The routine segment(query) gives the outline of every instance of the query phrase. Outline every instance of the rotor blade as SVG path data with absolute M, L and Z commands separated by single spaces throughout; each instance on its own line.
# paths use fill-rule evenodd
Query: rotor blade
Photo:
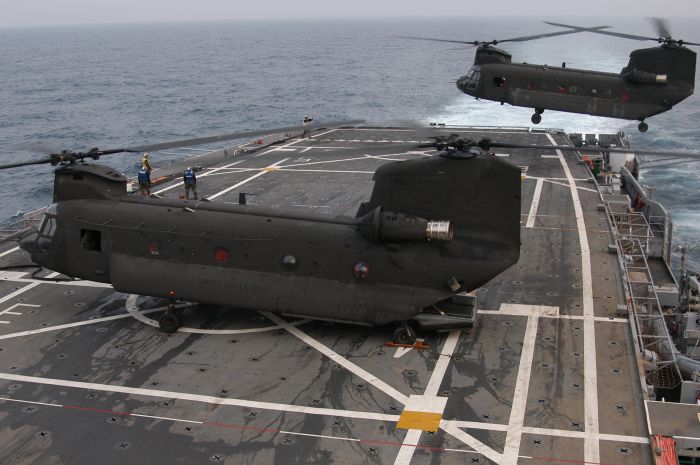
M 672 38 L 668 25 L 668 23 L 665 19 L 656 17 L 650 17 L 646 19 L 648 19 L 652 24 L 659 37 L 666 38 Z
M 30 161 L 19 162 L 7 164 L 0 165 L 0 170 L 5 169 L 18 167 L 32 165 L 42 164 L 46 163 L 50 163 L 55 160 L 52 158 L 44 158 L 46 159 L 41 159 Z
M 476 46 L 482 44 L 497 44 L 503 42 L 520 42 L 538 39 L 541 38 L 551 37 L 576 33 L 584 31 L 577 30 L 573 28 L 569 28 L 572 30 L 565 31 L 561 31 L 524 36 L 506 39 L 501 40 L 497 39 L 489 41 L 481 41 L 477 40 L 469 41 L 464 41 L 443 39 L 411 36 L 399 36 L 398 38 L 414 40 L 432 41 L 439 42 L 455 43 Z M 590 30 L 597 30 L 611 27 L 609 26 L 598 26 L 590 28 Z
M 513 38 L 501 40 L 497 40 L 498 43 L 505 42 L 520 42 L 532 40 L 542 38 L 551 37 L 570 34 L 588 31 L 594 32 L 604 28 L 608 28 L 611 26 L 596 26 L 598 27 L 586 28 L 583 30 L 573 29 L 566 31 L 562 31 L 540 34 Z
M 574 29 L 580 32 L 590 32 L 607 35 L 631 39 L 636 40 L 649 40 L 658 41 L 658 38 L 641 36 L 634 35 L 621 33 L 610 31 L 604 31 L 599 29 L 593 28 L 588 28 L 577 26 L 545 21 L 545 23 L 550 25 L 572 29 Z
M 304 126 L 290 126 L 279 128 L 240 132 L 221 135 L 211 136 L 168 142 L 131 147 L 119 150 L 126 152 L 139 152 L 154 151 L 191 146 L 237 139 L 252 138 L 271 134 L 291 132 L 303 132 Z M 310 130 L 326 127 L 353 126 L 365 122 L 358 120 L 340 122 L 333 122 L 322 124 L 311 125 L 307 128 Z
M 487 143 L 489 148 L 533 149 L 542 150 L 553 150 L 574 151 L 587 152 L 585 151 L 596 152 L 625 153 L 640 154 L 657 157 L 675 157 L 700 158 L 700 153 L 696 152 L 686 152 L 664 151 L 640 148 L 632 148 L 628 149 L 620 148 L 590 147 L 561 146 L 547 145 L 532 145 L 492 142 Z
M 27 143 L 22 143 L 15 145 L 15 149 L 26 151 L 40 153 L 48 155 L 54 153 L 60 152 L 60 150 L 49 146 L 42 143 L 34 142 L 29 142 Z
M 398 36 L 397 38 L 413 40 L 429 41 L 438 42 L 455 43 L 468 45 L 475 46 L 479 45 L 482 42 L 476 41 L 465 41 L 453 40 L 433 38 L 422 37 L 412 36 Z

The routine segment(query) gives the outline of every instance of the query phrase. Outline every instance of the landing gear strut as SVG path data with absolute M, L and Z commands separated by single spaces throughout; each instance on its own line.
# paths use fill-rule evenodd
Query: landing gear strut
M 646 132 L 648 129 L 648 124 L 642 120 L 641 120 L 638 126 L 638 130 L 641 132 Z
M 174 302 L 170 301 L 168 305 L 166 312 L 162 315 L 159 321 L 159 328 L 161 332 L 168 333 L 174 333 L 182 326 L 183 322 L 183 316 L 181 310 L 176 308 Z
M 532 116 L 530 121 L 534 124 L 538 124 L 540 123 L 542 118 L 541 115 L 544 111 L 544 109 L 542 108 L 535 108 L 535 112 Z
M 392 338 L 392 342 L 396 344 L 406 345 L 410 345 L 415 344 L 417 336 L 416 331 L 412 327 L 405 323 L 404 324 L 396 328 L 393 333 Z

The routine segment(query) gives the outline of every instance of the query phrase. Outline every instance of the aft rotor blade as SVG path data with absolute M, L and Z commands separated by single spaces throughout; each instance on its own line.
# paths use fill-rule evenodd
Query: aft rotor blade
M 591 147 L 559 146 L 547 145 L 531 145 L 491 142 L 487 144 L 489 148 L 502 148 L 525 149 L 548 150 L 579 151 L 584 152 L 588 151 L 597 152 L 624 153 L 639 154 L 658 157 L 675 157 L 700 158 L 700 153 L 696 152 L 688 152 L 666 151 L 655 150 L 640 148 L 629 148 L 631 149 L 619 148 Z
M 300 132 L 306 129 L 302 126 L 290 126 L 279 128 L 248 131 L 219 135 L 168 142 L 138 146 L 121 149 L 124 152 L 138 152 L 155 151 L 213 143 L 237 139 L 252 138 L 271 134 L 291 132 Z M 363 123 L 365 121 L 355 120 L 340 122 L 334 122 L 322 124 L 310 125 L 309 130 L 325 127 L 352 126 Z
M 647 18 L 652 24 L 658 35 L 663 38 L 671 38 L 671 34 L 668 26 L 668 22 L 665 19 L 656 17 Z
M 562 31 L 519 37 L 501 40 L 495 41 L 499 43 L 504 42 L 520 42 L 532 40 L 542 38 L 558 36 L 588 31 L 594 32 L 603 29 L 611 27 L 609 26 L 596 26 L 598 27 L 586 28 L 583 30 L 573 29 L 566 31 Z
M 607 35 L 619 37 L 636 40 L 646 40 L 659 41 L 659 39 L 654 37 L 649 37 L 627 34 L 610 31 L 604 31 L 597 28 L 588 28 L 584 27 L 552 22 L 545 21 L 545 23 L 550 25 L 572 29 L 576 30 L 579 32 L 590 32 Z

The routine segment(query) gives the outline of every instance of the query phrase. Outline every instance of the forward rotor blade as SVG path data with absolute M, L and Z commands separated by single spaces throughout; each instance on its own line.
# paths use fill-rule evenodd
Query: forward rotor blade
M 410 36 L 400 36 L 397 38 L 416 40 L 440 42 L 455 43 L 475 46 L 480 45 L 491 44 L 495 45 L 504 42 L 521 42 L 533 40 L 541 38 L 551 37 L 583 32 L 583 30 L 578 30 L 575 28 L 570 28 L 570 30 L 564 31 L 560 31 L 531 35 L 505 39 L 497 39 L 489 41 L 481 41 L 477 40 L 469 41 L 464 41 L 444 39 Z M 611 27 L 609 26 L 596 26 L 598 27 L 586 28 L 585 30 L 597 31 L 598 30 Z
M 577 26 L 545 21 L 545 23 L 550 25 L 572 29 L 574 29 L 580 32 L 590 32 L 607 35 L 619 37 L 636 40 L 647 40 L 658 41 L 659 39 L 654 37 L 650 37 L 640 36 L 609 31 L 604 31 L 597 28 L 588 28 Z
M 121 149 L 121 151 L 128 152 L 137 152 L 154 151 L 191 146 L 237 139 L 252 138 L 271 134 L 293 132 L 303 132 L 304 126 L 290 126 L 279 128 L 248 131 L 189 139 L 138 146 Z M 322 124 L 311 125 L 307 128 L 311 130 L 326 127 L 353 126 L 365 122 L 360 120 L 350 120 L 352 121 L 334 122 Z
M 0 170 L 5 169 L 33 165 L 50 163 L 54 160 L 51 158 L 47 158 L 43 159 L 39 159 L 30 161 L 19 162 L 7 164 L 0 165 Z
M 468 41 L 452 40 L 444 39 L 432 38 L 413 36 L 399 36 L 396 38 L 414 40 L 428 41 L 439 42 L 454 43 L 467 45 L 476 46 L 482 42 L 476 41 Z

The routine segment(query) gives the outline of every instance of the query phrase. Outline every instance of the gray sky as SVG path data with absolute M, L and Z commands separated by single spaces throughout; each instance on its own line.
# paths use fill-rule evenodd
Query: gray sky
M 36 25 L 179 21 L 194 21 L 269 18 L 367 17 L 408 16 L 484 16 L 517 15 L 544 17 L 571 16 L 631 16 L 635 17 L 656 16 L 669 18 L 676 17 L 700 16 L 700 2 L 693 0 L 471 0 L 260 0 L 253 1 L 227 0 L 0 0 L 0 27 Z

